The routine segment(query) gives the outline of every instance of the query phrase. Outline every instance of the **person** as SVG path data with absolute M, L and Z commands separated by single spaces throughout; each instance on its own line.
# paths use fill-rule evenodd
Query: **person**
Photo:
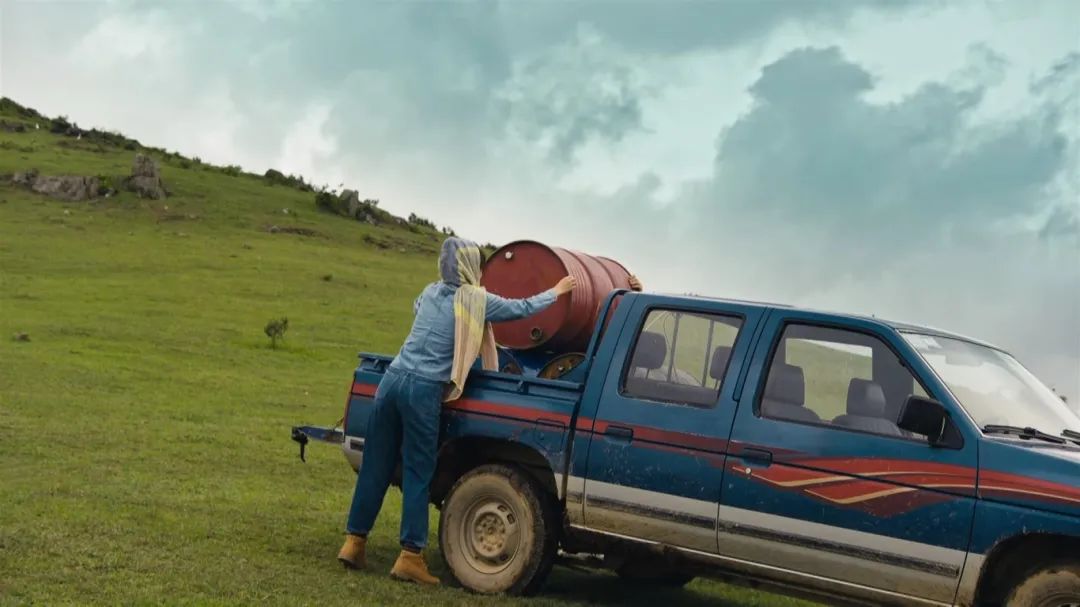
M 575 278 L 566 276 L 550 289 L 525 299 L 506 299 L 487 292 L 480 286 L 481 252 L 477 244 L 452 236 L 442 244 L 439 261 L 440 281 L 428 285 L 414 303 L 415 318 L 409 335 L 380 382 L 374 398 L 374 409 L 369 419 L 362 465 L 357 480 L 346 528 L 346 540 L 337 558 L 347 568 L 364 568 L 366 539 L 380 510 L 399 454 L 402 459 L 402 487 L 403 497 L 400 536 L 401 551 L 390 573 L 393 578 L 428 585 L 438 584 L 439 579 L 430 574 L 422 555 L 428 536 L 429 484 L 435 470 L 441 403 L 459 398 L 469 371 L 480 354 L 485 369 L 494 369 L 498 359 L 490 323 L 525 318 L 540 312 L 576 288 Z

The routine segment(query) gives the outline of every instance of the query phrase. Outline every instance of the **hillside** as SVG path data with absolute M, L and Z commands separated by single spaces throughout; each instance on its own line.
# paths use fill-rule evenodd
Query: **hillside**
M 0 604 L 63 603 L 299 604 L 570 605 L 574 604 L 793 605 L 798 602 L 700 580 L 679 593 L 630 590 L 610 576 L 559 571 L 542 597 L 527 601 L 475 597 L 449 587 L 430 592 L 391 583 L 384 575 L 396 554 L 398 494 L 392 491 L 370 549 L 374 573 L 345 574 L 334 560 L 355 479 L 337 449 L 313 447 L 302 465 L 287 432 L 294 423 L 331 423 L 339 417 L 358 350 L 395 351 L 409 327 L 412 298 L 435 275 L 435 256 L 441 234 L 431 226 L 380 216 L 372 223 L 317 210 L 315 190 L 148 148 L 119 135 L 67 128 L 6 101 L 0 105 L 0 175 L 36 169 L 42 174 L 94 176 L 117 193 L 88 202 L 60 202 L 2 180 L 0 197 L 0 505 Z M 117 186 L 130 171 L 136 151 L 157 159 L 170 196 L 163 200 L 143 199 Z M 280 316 L 290 320 L 283 344 L 272 350 L 262 327 Z M 434 550 L 430 552 L 435 571 L 444 571 Z

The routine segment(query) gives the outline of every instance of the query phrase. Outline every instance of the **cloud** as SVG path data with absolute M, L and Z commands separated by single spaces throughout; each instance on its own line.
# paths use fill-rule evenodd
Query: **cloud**
M 873 86 L 872 77 L 861 67 L 846 60 L 837 48 L 796 50 L 766 68 L 752 87 L 756 107 L 721 136 L 716 182 L 722 193 L 735 194 L 742 203 L 778 208 L 823 221 L 838 217 L 819 213 L 822 205 L 844 210 L 844 222 L 863 222 L 891 215 L 896 218 L 918 216 L 914 211 L 930 213 L 938 221 L 1029 211 L 1040 202 L 1037 189 L 1062 168 L 1065 144 L 1053 120 L 1039 115 L 971 130 L 966 122 L 987 91 L 980 87 L 959 87 L 944 83 L 929 83 L 896 103 L 874 104 L 864 98 Z
M 1042 227 L 1039 232 L 1040 237 L 1047 239 L 1070 237 L 1080 237 L 1080 216 L 1077 212 L 1075 203 L 1071 209 L 1063 205 L 1053 208 L 1049 216 Z
M 855 272 L 874 272 L 904 249 L 967 239 L 973 242 L 993 234 L 997 221 L 1041 214 L 1053 202 L 1044 192 L 1065 168 L 1067 146 L 1054 115 L 1042 112 L 972 128 L 969 121 L 987 91 L 983 88 L 930 82 L 897 102 L 881 104 L 866 101 L 875 81 L 865 69 L 844 58 L 837 48 L 795 50 L 765 68 L 750 89 L 754 97 L 754 108 L 725 131 L 718 142 L 716 171 L 705 197 L 694 202 L 692 213 L 720 224 L 739 215 L 795 227 L 804 233 L 800 238 L 771 244 L 770 253 L 790 258 L 810 285 L 829 278 L 828 264 L 805 256 L 808 249 L 829 257 L 857 253 L 843 265 Z
M 511 77 L 498 92 L 503 111 L 507 113 L 508 128 L 512 133 L 538 145 L 545 150 L 550 160 L 560 164 L 570 164 L 581 146 L 593 138 L 608 144 L 617 144 L 629 133 L 643 127 L 640 97 L 647 93 L 643 75 L 635 67 L 635 56 L 611 47 L 590 27 L 578 28 L 576 37 L 560 46 L 516 63 Z
M 338 184 L 345 174 L 339 167 L 328 169 L 327 164 L 333 164 L 333 159 L 339 148 L 337 138 L 327 130 L 330 107 L 321 103 L 308 108 L 300 119 L 288 129 L 280 146 L 281 153 L 275 165 L 289 167 L 290 172 L 295 171 L 301 175 L 310 175 L 320 169 L 323 177 L 333 184 Z
M 180 38 L 160 11 L 137 15 L 117 13 L 109 15 L 101 20 L 75 44 L 71 51 L 73 61 L 80 64 L 102 67 L 138 60 L 147 65 L 160 60 L 177 51 Z
M 729 48 L 754 41 L 786 24 L 817 25 L 829 28 L 841 27 L 855 14 L 865 9 L 888 11 L 905 8 L 911 4 L 905 0 L 877 2 L 858 0 L 839 2 L 832 0 L 773 0 L 766 2 L 667 2 L 659 5 L 647 2 L 629 2 L 616 5 L 605 2 L 586 2 L 573 5 L 572 10 L 558 3 L 500 4 L 507 20 L 522 31 L 525 42 L 546 47 L 563 32 L 574 31 L 582 23 L 594 27 L 604 37 L 621 46 L 659 55 L 683 54 L 705 50 Z

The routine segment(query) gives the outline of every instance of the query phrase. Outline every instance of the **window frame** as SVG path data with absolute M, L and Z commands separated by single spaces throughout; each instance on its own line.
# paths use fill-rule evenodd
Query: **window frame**
M 650 305 L 643 310 L 636 325 L 630 345 L 624 356 L 617 389 L 617 393 L 621 398 L 646 403 L 687 407 L 698 409 L 715 409 L 719 404 L 721 394 L 726 384 L 725 380 L 729 374 L 734 356 L 730 356 L 726 363 L 723 375 L 714 392 L 714 399 L 708 403 L 701 404 L 677 400 L 659 399 L 626 392 L 626 383 L 639 340 L 651 315 L 655 312 L 665 312 L 684 313 L 705 316 L 722 317 L 738 321 L 737 332 L 731 347 L 733 352 L 742 338 L 747 318 L 745 314 L 732 311 L 721 311 L 699 308 L 689 308 L 666 305 Z M 713 354 L 709 351 L 706 355 L 707 364 Z M 672 367 L 674 364 L 674 356 L 672 352 Z
M 917 385 L 931 398 L 940 402 L 927 387 L 925 382 L 890 342 L 884 336 L 872 331 L 843 324 L 824 321 L 813 321 L 802 319 L 783 319 L 780 324 L 767 354 L 761 375 L 758 380 L 752 410 L 753 415 L 759 419 L 837 431 L 925 445 L 929 446 L 925 436 L 917 435 L 910 437 L 902 435 L 894 436 L 833 424 L 831 420 L 819 423 L 762 415 L 761 408 L 766 384 L 772 369 L 778 349 L 788 327 L 792 325 L 815 328 L 836 330 L 859 334 L 881 342 L 897 359 L 899 363 L 912 377 Z

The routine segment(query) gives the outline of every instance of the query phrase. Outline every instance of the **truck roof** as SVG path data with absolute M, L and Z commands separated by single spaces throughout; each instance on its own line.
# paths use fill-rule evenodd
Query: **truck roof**
M 864 320 L 878 323 L 892 328 L 898 331 L 913 332 L 947 338 L 957 339 L 1000 350 L 1001 348 L 985 341 L 942 329 L 906 322 L 889 320 L 875 316 L 796 306 L 778 303 L 691 294 L 665 293 L 652 293 L 659 296 L 706 301 L 725 302 L 767 308 L 775 308 L 825 314 L 830 316 Z

